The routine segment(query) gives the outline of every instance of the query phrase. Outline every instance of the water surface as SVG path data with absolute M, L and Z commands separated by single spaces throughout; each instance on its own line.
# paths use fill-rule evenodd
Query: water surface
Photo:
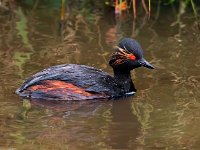
M 98 12 L 88 14 L 77 10 L 69 10 L 66 14 L 66 22 L 62 24 L 59 20 L 59 11 L 49 6 L 41 4 L 36 8 L 16 4 L 14 12 L 5 11 L 0 17 L 0 84 L 0 149 L 28 149 L 32 150 L 37 149 L 108 149 L 153 149 L 191 149 L 198 150 L 200 146 L 200 110 L 200 94 L 199 90 L 200 86 L 200 73 L 199 69 L 200 65 L 200 32 L 198 24 L 196 23 L 192 13 L 181 17 L 181 22 L 176 23 L 176 16 L 172 14 L 171 10 L 162 11 L 159 17 L 149 19 L 145 17 L 138 18 L 137 22 L 133 22 L 130 15 L 124 16 L 120 18 L 114 17 L 113 12 L 106 12 L 105 14 Z M 139 68 L 132 72 L 132 76 L 138 91 L 136 95 L 131 97 L 108 101 L 66 102 L 32 101 L 21 98 L 14 92 L 26 78 L 35 73 L 49 66 L 66 63 L 71 63 L 82 64 L 96 67 L 112 74 L 112 70 L 108 64 L 109 55 L 113 52 L 113 48 L 121 37 L 129 37 L 136 38 L 141 44 L 145 52 L 145 57 L 157 68 L 154 70 L 149 70 L 145 68 Z

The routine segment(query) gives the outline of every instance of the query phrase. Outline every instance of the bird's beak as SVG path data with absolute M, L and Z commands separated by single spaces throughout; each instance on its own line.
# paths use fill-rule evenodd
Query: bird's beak
M 150 69 L 154 69 L 153 65 L 152 65 L 147 61 L 145 59 L 141 59 L 139 62 L 142 66 Z

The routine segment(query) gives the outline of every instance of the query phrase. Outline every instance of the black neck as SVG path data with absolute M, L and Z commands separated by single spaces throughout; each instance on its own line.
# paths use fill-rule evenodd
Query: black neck
M 114 77 L 116 81 L 119 85 L 123 87 L 126 93 L 129 92 L 136 91 L 136 90 L 133 83 L 131 78 L 131 74 L 130 71 L 124 71 L 120 70 L 120 71 L 115 69 L 113 70 L 114 72 Z
M 121 71 L 115 69 L 113 70 L 114 72 L 114 78 L 121 80 L 131 80 L 131 76 L 130 71 L 123 71 L 119 70 Z

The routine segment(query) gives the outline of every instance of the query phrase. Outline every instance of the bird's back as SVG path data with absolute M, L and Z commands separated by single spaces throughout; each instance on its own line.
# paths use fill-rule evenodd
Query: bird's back
M 90 67 L 83 65 L 67 64 L 62 65 L 54 66 L 37 73 L 26 80 L 24 83 L 16 92 L 20 95 L 24 97 L 28 97 L 40 99 L 40 98 L 45 99 L 53 99 L 74 100 L 88 99 L 107 98 L 113 97 L 120 93 L 120 88 L 115 82 L 114 78 L 108 74 L 100 70 Z

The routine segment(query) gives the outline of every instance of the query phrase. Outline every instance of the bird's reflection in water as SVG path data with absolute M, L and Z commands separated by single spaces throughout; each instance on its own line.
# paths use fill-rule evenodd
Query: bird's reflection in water
M 140 133 L 140 128 L 141 126 L 138 120 L 137 116 L 134 115 L 132 109 L 131 104 L 133 96 L 128 98 L 123 99 L 125 100 L 113 101 L 113 105 L 111 111 L 112 120 L 109 127 L 109 136 L 108 134 L 109 141 L 108 145 L 113 149 L 126 149 L 130 148 L 130 145 L 132 145 L 131 148 L 134 144 L 135 139 L 136 140 Z
M 117 149 L 125 149 L 130 148 L 130 143 L 133 147 L 135 141 L 139 135 L 140 129 L 140 124 L 137 118 L 133 113 L 131 105 L 133 96 L 125 99 L 115 100 L 110 100 L 76 101 L 56 101 L 34 100 L 29 100 L 31 101 L 24 100 L 24 104 L 29 102 L 32 108 L 38 108 L 42 109 L 51 110 L 52 115 L 48 115 L 48 122 L 51 123 L 51 127 L 56 120 L 56 122 L 60 120 L 67 122 L 68 126 L 69 126 L 71 120 L 74 125 L 70 128 L 66 129 L 64 132 L 69 133 L 72 139 L 78 136 L 78 132 L 72 131 L 77 127 L 82 129 L 82 133 L 88 133 L 84 135 L 85 137 L 89 136 L 93 136 L 95 140 L 103 142 L 108 148 Z M 108 122 L 104 117 L 105 111 L 109 111 Z M 93 126 L 87 119 L 92 117 L 97 122 L 93 122 Z M 97 134 L 103 129 L 105 134 L 101 137 L 101 133 Z M 90 126 L 92 130 L 90 131 L 84 126 Z M 23 109 L 27 112 L 30 110 L 31 109 Z M 81 119 L 83 122 L 79 123 Z M 28 113 L 22 113 L 27 115 Z M 89 143 L 90 141 L 84 141 Z M 30 106 L 26 104 L 25 106 Z M 60 123 L 55 123 L 58 125 Z M 74 132 L 76 133 L 74 136 Z M 68 138 L 69 140 L 69 135 Z
M 104 100 L 94 100 L 76 101 L 63 101 L 45 100 L 36 99 L 32 100 L 29 100 L 31 107 L 35 107 L 47 109 L 52 111 L 57 116 L 59 116 L 60 113 L 60 117 L 65 117 L 69 116 L 73 114 L 77 114 L 83 117 L 89 115 L 93 114 L 94 115 L 97 110 L 103 107 L 103 105 L 107 105 L 108 100 L 102 99 Z M 25 101 L 27 101 L 26 99 Z
M 77 118 L 84 117 L 95 116 L 96 112 L 102 108 L 110 107 L 111 105 L 111 101 L 105 99 L 97 100 L 90 100 L 78 101 L 74 101 L 50 100 L 45 100 L 37 99 L 29 100 L 25 99 L 23 100 L 22 117 L 27 118 L 28 116 L 29 111 L 32 111 L 40 109 L 45 110 L 49 112 L 51 112 L 51 117 L 68 118 L 76 119 Z

